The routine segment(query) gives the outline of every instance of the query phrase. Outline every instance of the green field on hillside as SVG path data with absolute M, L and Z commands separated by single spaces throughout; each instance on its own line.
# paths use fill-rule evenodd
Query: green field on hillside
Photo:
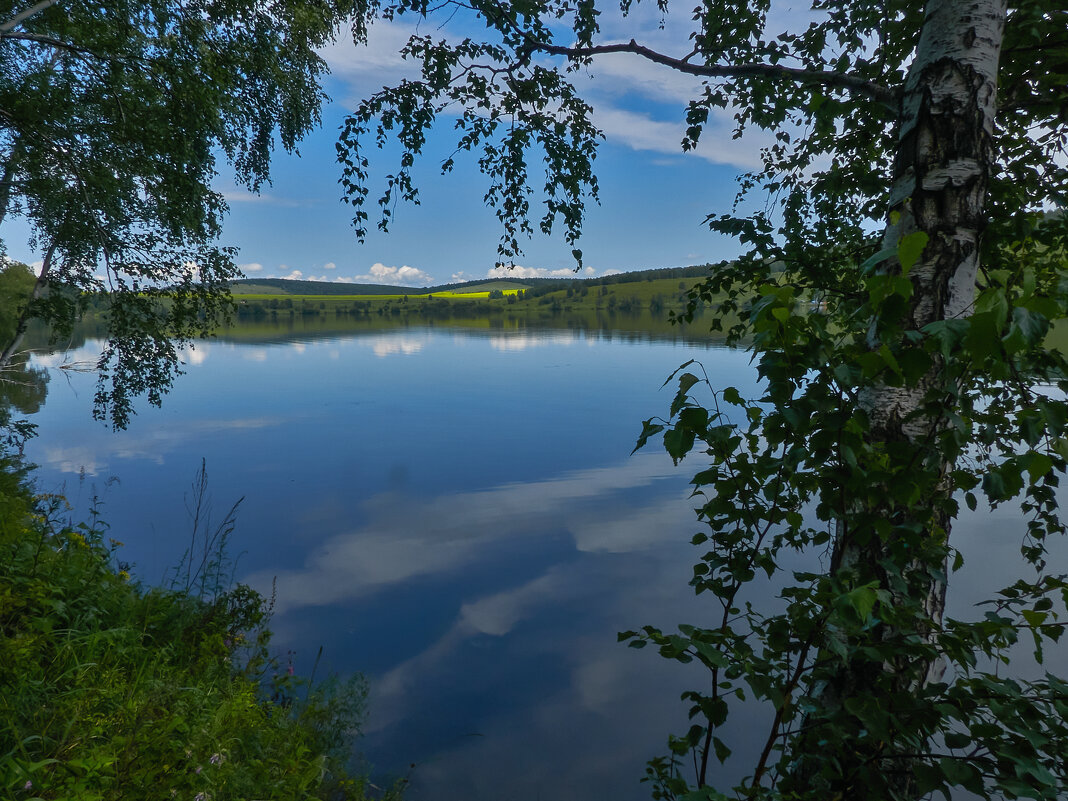
M 468 306 L 475 304 L 479 312 L 487 312 L 548 307 L 554 311 L 606 310 L 637 311 L 644 309 L 656 313 L 682 310 L 686 301 L 686 292 L 699 278 L 657 280 L 601 285 L 578 282 L 562 285 L 550 284 L 522 289 L 513 284 L 504 288 L 496 281 L 489 290 L 486 283 L 462 289 L 429 293 L 363 294 L 282 295 L 275 293 L 242 293 L 234 295 L 239 316 L 269 314 L 398 314 L 416 312 L 429 314 L 447 311 L 445 304 Z M 489 297 L 493 291 L 499 291 L 501 296 Z

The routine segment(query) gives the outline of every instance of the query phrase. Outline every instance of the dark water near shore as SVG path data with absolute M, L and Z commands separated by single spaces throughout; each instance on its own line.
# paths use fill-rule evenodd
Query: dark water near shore
M 127 431 L 116 433 L 90 420 L 93 375 L 54 372 L 45 406 L 34 418 L 42 434 L 27 447 L 43 490 L 64 492 L 81 509 L 94 494 L 138 577 L 156 583 L 185 551 L 191 526 L 184 496 L 204 458 L 217 518 L 243 496 L 232 546 L 237 579 L 276 596 L 275 645 L 305 674 L 323 646 L 322 671 L 364 671 L 371 681 L 370 712 L 361 746 L 379 782 L 411 772 L 413 801 L 648 798 L 649 788 L 639 783 L 646 759 L 665 751 L 666 734 L 687 728 L 680 691 L 704 682 L 699 670 L 617 645 L 616 632 L 649 623 L 666 628 L 707 619 L 713 611 L 687 588 L 696 525 L 686 482 L 702 465 L 689 459 L 677 468 L 655 448 L 629 455 L 643 419 L 666 412 L 672 392 L 660 384 L 682 361 L 699 358 L 714 383 L 758 395 L 749 357 L 694 334 L 676 335 L 634 329 L 438 326 L 330 330 L 308 326 L 236 329 L 186 353 L 187 371 L 160 409 L 143 408 Z M 994 585 L 1005 559 L 1016 561 L 1020 525 L 1008 512 L 967 517 L 954 533 L 960 547 L 982 555 L 955 580 L 953 604 L 960 608 Z M 35 357 L 40 366 L 93 357 L 96 346 L 91 339 L 72 355 Z M 744 754 L 747 728 L 761 721 L 751 716 L 727 732 Z

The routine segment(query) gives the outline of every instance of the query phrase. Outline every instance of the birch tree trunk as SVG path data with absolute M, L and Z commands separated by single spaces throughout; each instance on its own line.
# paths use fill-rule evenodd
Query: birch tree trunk
M 1007 9 L 1006 0 L 933 0 L 927 3 L 917 56 L 910 68 L 903 96 L 890 199 L 891 222 L 884 234 L 884 246 L 892 250 L 906 237 L 922 231 L 928 237 L 922 253 L 907 273 L 914 290 L 904 324 L 905 332 L 920 332 L 932 323 L 968 315 L 973 304 L 989 179 L 994 162 L 993 137 L 998 65 Z M 933 476 L 929 501 L 911 509 L 895 508 L 891 502 L 845 515 L 838 528 L 831 570 L 858 586 L 875 581 L 899 603 L 922 597 L 929 620 L 927 631 L 903 632 L 885 624 L 872 637 L 886 643 L 918 634 L 927 641 L 941 622 L 946 591 L 944 564 L 927 559 L 903 560 L 900 544 L 872 532 L 871 523 L 885 518 L 894 533 L 915 526 L 936 552 L 948 542 L 950 520 L 938 504 L 953 492 L 948 476 L 952 467 L 936 444 L 955 393 L 943 360 L 936 357 L 934 365 L 915 386 L 876 385 L 861 393 L 860 404 L 870 419 L 870 439 L 900 464 L 904 453 Z M 927 683 L 939 680 L 943 669 L 938 663 L 910 664 L 903 660 L 886 662 L 843 662 L 817 689 L 815 701 L 820 713 L 810 733 L 802 737 L 801 767 L 784 781 L 803 794 L 814 777 L 813 761 L 804 761 L 827 748 L 818 722 L 847 715 L 849 698 L 876 695 L 880 689 L 914 694 Z M 836 743 L 838 798 L 871 799 L 873 788 L 861 778 L 876 764 L 894 798 L 915 798 L 910 760 L 888 750 L 849 753 L 849 743 Z M 873 350 L 883 345 L 878 322 L 873 322 L 868 341 Z M 902 265 L 893 258 L 884 269 L 900 274 Z M 904 575 L 890 575 L 885 564 L 893 562 Z

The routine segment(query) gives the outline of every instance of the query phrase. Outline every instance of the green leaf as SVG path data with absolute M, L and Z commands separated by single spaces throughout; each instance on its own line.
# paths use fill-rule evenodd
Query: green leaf
M 661 424 L 655 423 L 651 419 L 643 422 L 643 429 L 631 454 L 644 447 L 650 437 L 664 430 L 665 426 Z
M 928 234 L 923 231 L 914 231 L 901 239 L 897 247 L 896 252 L 903 274 L 907 275 L 911 269 L 921 256 L 928 242 Z
M 846 599 L 861 621 L 867 621 L 870 617 L 875 604 L 878 599 L 878 595 L 877 590 L 878 586 L 878 582 L 872 582 L 852 590 L 846 595 Z
M 664 435 L 664 442 L 665 448 L 676 465 L 693 447 L 695 440 L 694 430 L 686 428 L 676 427 L 666 431 Z
M 1035 627 L 1041 626 L 1048 619 L 1048 613 L 1044 612 L 1039 612 L 1027 609 L 1021 610 L 1021 614 L 1030 626 Z
M 713 746 L 716 757 L 721 764 L 726 762 L 726 760 L 731 756 L 732 751 L 718 736 L 713 736 Z
M 861 263 L 859 269 L 862 274 L 871 272 L 871 270 L 879 264 L 896 255 L 897 251 L 893 248 L 883 248 Z
M 999 501 L 1007 497 L 1006 486 L 1002 476 L 999 472 L 991 471 L 983 476 L 982 484 L 983 490 L 989 499 L 994 502 Z
M 738 406 L 743 406 L 746 404 L 735 387 L 725 387 L 722 392 L 722 398 L 725 403 L 727 403 Z
M 679 388 L 674 398 L 670 408 L 670 416 L 674 417 L 679 411 L 688 401 L 688 392 L 699 380 L 696 376 L 690 373 L 685 373 L 679 377 Z
M 948 732 L 944 738 L 946 746 L 951 749 L 957 749 L 964 748 L 971 744 L 972 738 L 966 734 L 958 732 Z

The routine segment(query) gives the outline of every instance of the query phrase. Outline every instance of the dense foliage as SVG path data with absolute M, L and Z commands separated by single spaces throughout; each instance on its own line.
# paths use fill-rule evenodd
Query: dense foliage
M 194 582 L 195 592 L 140 587 L 115 559 L 116 543 L 99 520 L 73 525 L 66 521 L 62 498 L 31 497 L 22 477 L 6 459 L 0 471 L 0 665 L 0 797 L 18 799 L 182 799 L 186 801 L 269 799 L 364 799 L 365 782 L 347 775 L 353 737 L 360 721 L 365 691 L 360 677 L 310 684 L 268 659 L 266 620 L 269 603 L 241 585 L 227 591 Z

